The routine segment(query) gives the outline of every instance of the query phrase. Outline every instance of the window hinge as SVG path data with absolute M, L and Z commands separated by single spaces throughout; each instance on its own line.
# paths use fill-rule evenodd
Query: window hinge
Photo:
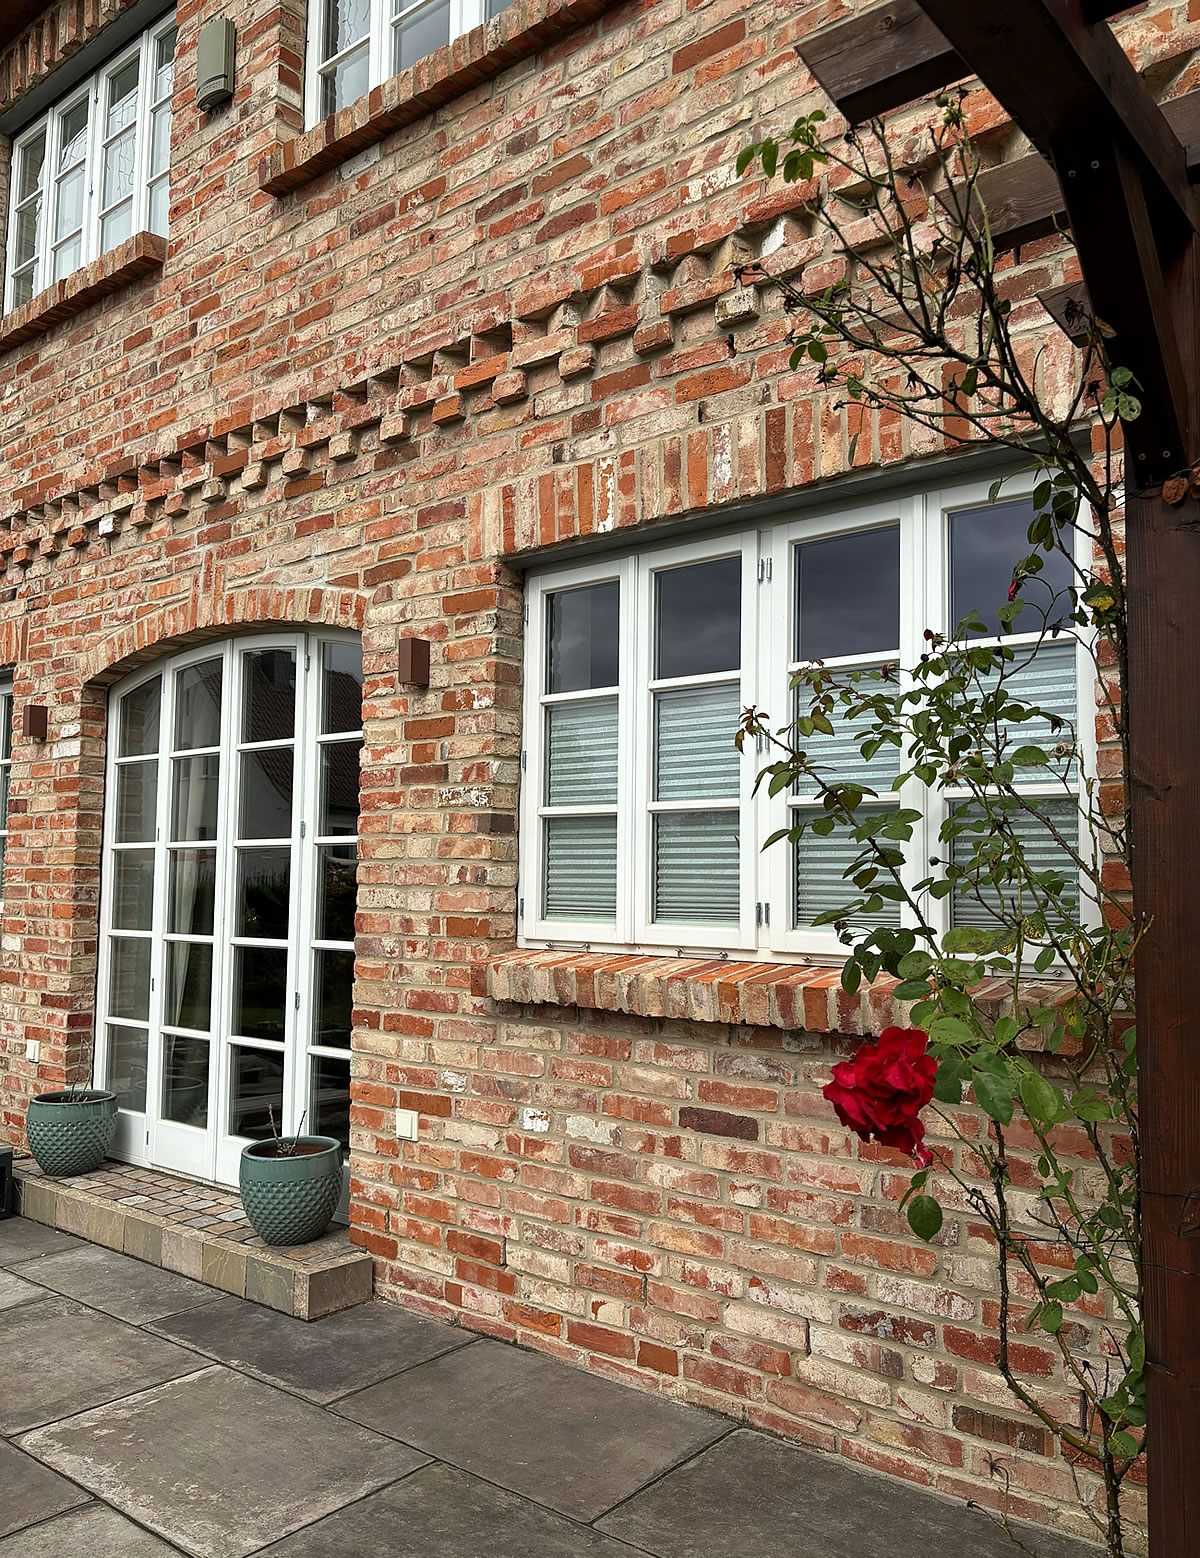
M 762 902 L 756 902 L 755 909 L 755 920 L 757 926 L 763 924 L 763 906 Z
M 298 989 L 294 993 L 294 1008 L 299 1011 L 300 1003 L 300 993 Z
M 763 904 L 764 912 L 764 924 L 769 927 L 771 921 L 770 906 L 770 902 L 768 901 Z
M 772 577 L 772 559 L 769 557 L 760 559 L 758 566 L 758 582 L 769 582 Z
M 306 822 L 302 820 L 299 827 L 299 836 L 303 839 L 306 835 Z
M 526 770 L 527 762 L 527 753 L 523 748 L 520 754 L 520 767 L 523 772 Z
M 304 658 L 304 668 L 306 672 L 310 670 L 311 666 L 311 655 L 306 652 Z
M 523 621 L 528 624 L 529 618 L 529 605 L 527 601 L 523 604 Z
M 756 925 L 770 925 L 770 902 L 756 902 Z
M 523 921 L 525 909 L 525 898 L 520 896 L 518 904 L 518 918 Z

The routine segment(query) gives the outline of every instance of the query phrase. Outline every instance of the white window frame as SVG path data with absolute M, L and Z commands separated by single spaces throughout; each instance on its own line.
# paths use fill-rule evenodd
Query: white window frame
M 921 658 L 925 628 L 950 633 L 949 514 L 988 503 L 990 483 L 978 480 L 817 510 L 758 529 L 730 532 L 680 545 L 657 545 L 579 565 L 531 570 L 527 578 L 517 942 L 523 946 L 674 956 L 724 951 L 784 961 L 840 964 L 848 951 L 831 927 L 794 927 L 794 850 L 782 840 L 763 853 L 761 842 L 796 819 L 798 797 L 753 792 L 756 774 L 771 758 L 748 742 L 741 758 L 741 916 L 738 926 L 670 926 L 652 921 L 652 792 L 654 757 L 651 600 L 655 572 L 739 553 L 743 562 L 741 705 L 766 708 L 773 729 L 785 723 L 795 695 L 789 686 L 795 660 L 795 545 L 894 524 L 900 528 L 900 664 L 912 667 Z M 584 695 L 545 693 L 547 598 L 552 593 L 608 581 L 620 582 L 618 799 L 615 808 L 576 807 L 575 812 L 617 811 L 617 907 L 615 923 L 553 920 L 542 916 L 544 820 L 554 810 L 541 804 L 545 759 L 545 709 L 557 700 Z M 927 874 L 945 812 L 957 799 L 909 779 L 898 793 L 876 785 L 881 803 L 920 811 L 902 878 L 910 889 Z M 1094 669 L 1084 638 L 1076 649 L 1077 794 L 1095 772 Z M 951 925 L 951 900 L 929 900 L 921 906 L 936 930 Z M 1031 778 L 1018 788 L 1031 796 L 1066 793 L 1060 782 Z M 1029 497 L 1032 479 L 1006 482 L 998 503 Z M 1086 567 L 1089 544 L 1081 515 L 1076 557 Z M 891 656 L 881 653 L 848 658 L 847 664 L 877 665 Z M 1017 650 L 1037 635 L 1008 635 L 1003 642 Z M 1081 912 L 1090 922 L 1099 908 L 1085 897 Z M 679 803 L 680 809 L 707 809 L 707 802 Z M 900 924 L 911 924 L 911 911 L 902 905 Z M 998 642 L 979 635 L 979 646 Z
M 316 937 L 321 845 L 356 846 L 360 835 L 325 836 L 320 831 L 320 750 L 328 744 L 361 740 L 362 730 L 321 734 L 322 644 L 338 642 L 358 645 L 357 634 L 325 628 L 306 633 L 283 630 L 207 642 L 169 659 L 155 661 L 114 686 L 109 697 L 111 739 L 108 752 L 96 1013 L 95 1077 L 102 1086 L 107 1076 L 109 1024 L 147 1032 L 147 1092 L 145 1112 L 120 1109 L 115 1154 L 130 1161 L 152 1164 L 228 1184 L 237 1183 L 238 1157 L 248 1138 L 233 1135 L 226 1116 L 233 1045 L 281 1054 L 285 1063 L 284 1132 L 294 1131 L 308 1108 L 313 1058 L 350 1059 L 352 1051 L 314 1040 L 315 976 L 320 951 L 354 951 L 354 942 L 334 942 Z M 195 1128 L 160 1115 L 168 944 L 183 938 L 167 931 L 171 844 L 171 765 L 176 751 L 193 757 L 220 754 L 216 839 L 174 846 L 217 853 L 213 932 L 213 963 L 209 1043 L 208 1125 Z M 234 814 L 235 774 L 243 750 L 290 746 L 293 752 L 293 831 L 287 840 L 247 839 L 251 848 L 290 847 L 291 867 L 288 940 L 272 944 L 288 951 L 287 991 L 283 1040 L 239 1039 L 229 1031 L 236 945 L 232 916 L 236 902 L 237 822 Z M 153 848 L 155 865 L 152 930 L 120 930 L 116 934 L 151 941 L 151 985 L 147 1023 L 109 1016 L 115 851 Z M 119 765 L 144 761 L 153 754 L 118 756 L 117 723 L 120 699 L 158 677 L 162 677 L 154 841 L 116 844 L 116 772 Z M 274 649 L 295 651 L 298 672 L 294 738 L 265 742 L 242 741 L 243 653 Z M 178 672 L 216 658 L 223 662 L 220 746 L 209 748 L 176 748 L 174 738 L 175 692 Z M 184 1036 L 195 1030 L 170 1029 Z
M 398 73 L 393 67 L 396 27 L 403 19 L 410 19 L 419 11 L 436 7 L 445 0 L 412 0 L 397 10 L 402 0 L 370 0 L 369 31 L 353 40 L 335 55 L 326 57 L 328 18 L 325 0 L 309 0 L 305 81 L 305 125 L 311 128 L 327 117 L 322 106 L 323 82 L 330 69 L 354 54 L 366 40 L 368 47 L 368 91 Z M 449 42 L 499 15 L 514 0 L 450 0 Z
M 33 273 L 31 297 L 95 260 L 104 251 L 101 234 L 106 210 L 103 205 L 103 155 L 107 139 L 103 127 L 108 82 L 133 60 L 139 61 L 137 100 L 134 116 L 135 145 L 130 236 L 150 227 L 151 188 L 169 178 L 170 167 L 153 174 L 150 169 L 152 114 L 169 99 L 155 95 L 156 59 L 159 41 L 176 30 L 172 10 L 108 60 L 100 70 L 76 86 L 14 138 L 12 148 L 4 297 L 5 313 L 16 306 L 17 173 L 25 149 L 44 134 L 45 140 L 41 179 L 36 194 L 21 202 L 22 207 L 39 198 L 41 203 L 34 255 L 19 268 Z M 56 270 L 55 252 L 71 239 L 54 239 L 59 181 L 56 170 L 61 148 L 64 116 L 84 101 L 89 106 L 84 159 L 84 192 L 79 230 L 80 246 L 78 262 L 60 274 Z

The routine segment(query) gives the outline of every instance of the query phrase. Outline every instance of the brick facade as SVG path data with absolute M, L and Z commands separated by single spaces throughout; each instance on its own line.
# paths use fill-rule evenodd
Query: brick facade
M 733 158 L 747 139 L 819 100 L 792 47 L 800 35 L 852 6 L 524 0 L 309 135 L 302 134 L 303 0 L 181 0 L 172 143 L 171 227 L 163 256 L 105 292 L 113 268 L 76 284 L 80 311 L 40 318 L 39 300 L 0 324 L 0 663 L 13 666 L 17 717 L 3 930 L 0 1089 L 4 1132 L 18 1141 L 28 1094 L 90 1067 L 108 685 L 151 655 L 260 624 L 331 624 L 361 631 L 366 669 L 356 978 L 352 1222 L 384 1296 L 748 1421 L 871 1467 L 996 1506 L 995 1458 L 1011 1473 L 1014 1513 L 1077 1528 L 1071 1473 L 1042 1429 L 1016 1412 L 995 1368 L 992 1253 L 965 1206 L 930 1247 L 914 1244 L 896 1205 L 907 1181 L 900 1155 L 849 1138 L 819 1095 L 832 1061 L 891 1014 L 883 988 L 840 1004 L 815 988 L 702 998 L 677 969 L 677 999 L 581 1000 L 502 972 L 514 946 L 523 566 L 545 547 L 691 517 L 941 453 L 934 438 L 839 405 L 810 368 L 790 372 L 777 293 L 739 288 L 730 266 L 753 257 L 815 289 L 834 274 L 792 188 L 736 179 Z M 123 7 L 63 0 L 0 57 L 3 107 Z M 1078 274 L 1069 246 L 1047 239 L 1012 255 L 1010 287 L 1051 391 L 1069 350 L 1032 298 Z M 1176 92 L 1192 85 L 1195 27 L 1176 4 L 1124 23 L 1126 47 Z M 238 93 L 207 116 L 193 108 L 195 35 L 219 13 L 238 24 Z M 429 688 L 396 683 L 397 636 L 433 640 Z M 996 107 L 977 92 L 968 108 L 998 159 L 1022 150 Z M 1017 1366 L 1057 1401 L 1066 1393 L 1052 1353 L 1031 1338 Z M 30 701 L 49 707 L 49 741 L 21 737 L 19 712 Z M 396 1110 L 419 1112 L 419 1140 L 397 1140 Z M 968 1106 L 957 1121 L 968 1140 L 983 1128 Z M 1072 1323 L 1097 1327 L 1086 1297 Z

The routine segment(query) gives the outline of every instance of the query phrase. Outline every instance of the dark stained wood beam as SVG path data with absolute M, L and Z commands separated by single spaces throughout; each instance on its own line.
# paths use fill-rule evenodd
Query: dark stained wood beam
M 972 73 L 915 0 L 886 0 L 883 4 L 812 34 L 796 46 L 798 54 L 846 119 L 853 124 L 882 116 L 905 103 L 924 96 Z
M 4 0 L 0 7 L 0 51 L 16 39 L 27 26 L 49 7 L 48 0 Z
M 1076 346 L 1083 347 L 1089 339 L 1094 318 L 1085 283 L 1080 281 L 1050 289 L 1038 294 L 1038 300 L 1058 326 Z

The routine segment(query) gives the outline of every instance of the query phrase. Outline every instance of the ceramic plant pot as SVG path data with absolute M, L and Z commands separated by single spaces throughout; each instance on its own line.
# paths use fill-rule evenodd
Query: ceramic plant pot
M 27 1110 L 26 1129 L 30 1150 L 45 1174 L 57 1177 L 70 1177 L 92 1172 L 103 1162 L 112 1143 L 117 1121 L 118 1102 L 115 1093 L 103 1090 L 52 1091 L 31 1099 Z
M 339 1202 L 343 1185 L 341 1147 L 337 1139 L 322 1135 L 256 1142 L 244 1148 L 240 1162 L 239 1187 L 246 1216 L 266 1245 L 289 1246 L 307 1243 L 325 1231 Z M 295 1152 L 279 1151 L 294 1146 Z

